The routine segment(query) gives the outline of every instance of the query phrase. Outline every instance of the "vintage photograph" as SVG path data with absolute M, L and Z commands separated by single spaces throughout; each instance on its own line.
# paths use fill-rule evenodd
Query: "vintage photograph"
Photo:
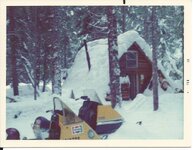
M 6 132 L 6 140 L 110 140 L 114 139 L 119 140 L 184 140 L 184 6 L 7 6 L 6 13 L 7 13 L 6 20 L 7 33 L 6 38 Z

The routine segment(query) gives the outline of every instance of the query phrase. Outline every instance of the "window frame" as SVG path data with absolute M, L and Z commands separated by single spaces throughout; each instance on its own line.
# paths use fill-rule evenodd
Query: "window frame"
M 133 50 L 129 50 L 128 52 L 127 50 L 126 57 L 126 65 L 127 69 L 131 69 L 138 68 L 138 52 Z M 136 59 L 132 59 L 128 59 L 129 52 L 130 53 L 132 53 L 136 55 Z M 133 60 L 134 61 L 135 60 L 136 64 L 135 66 L 129 66 L 129 62 L 128 64 L 129 60 Z

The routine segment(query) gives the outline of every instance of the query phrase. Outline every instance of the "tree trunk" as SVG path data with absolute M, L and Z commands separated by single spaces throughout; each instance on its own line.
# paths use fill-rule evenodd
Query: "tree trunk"
M 64 40 L 63 53 L 63 61 L 62 65 L 63 63 L 62 69 L 67 68 L 68 64 L 68 60 L 67 62 L 68 56 L 68 51 L 69 39 L 67 35 L 64 36 Z M 68 31 L 64 31 L 66 32 Z M 67 33 L 65 33 L 65 34 L 66 34 Z
M 61 63 L 60 59 L 58 60 L 56 60 L 56 62 L 54 64 L 53 80 L 52 84 L 53 82 L 53 93 L 58 95 L 62 95 L 62 92 L 61 87 L 62 89 L 61 84 L 61 69 L 60 65 L 61 67 Z
M 113 7 L 111 6 L 110 5 L 107 9 L 108 25 L 109 32 L 108 35 L 108 42 L 109 60 L 109 66 L 110 84 L 110 92 L 112 99 L 111 101 L 113 109 L 115 107 L 118 102 L 120 107 L 121 106 L 120 89 L 120 79 L 119 81 L 120 74 L 119 61 L 118 56 L 118 52 L 117 35 L 117 23 L 115 15 L 115 11 Z
M 126 22 L 126 13 L 125 8 L 127 8 L 123 6 L 121 7 L 122 9 L 122 32 L 124 33 L 125 32 Z
M 60 12 L 60 8 L 56 7 L 49 7 L 52 18 L 51 16 L 50 21 L 50 27 L 52 34 L 52 38 L 51 36 L 52 42 L 51 41 L 52 49 L 52 60 L 53 64 L 52 77 L 52 90 L 53 94 L 62 95 L 61 78 L 61 67 L 62 63 L 61 58 L 62 47 L 61 44 L 62 34 L 60 30 L 61 26 L 62 18 L 60 17 L 61 13 Z M 55 41 L 57 42 L 54 42 Z
M 16 54 L 17 44 L 19 42 L 18 39 L 15 34 L 14 34 L 10 36 L 10 40 L 11 54 L 11 62 L 12 70 L 11 68 L 12 74 L 12 78 L 13 92 L 14 96 L 19 95 L 18 84 L 17 66 Z M 14 33 L 15 25 L 14 10 L 14 8 L 13 7 L 9 7 L 10 24 L 10 32 L 13 33 Z
M 153 74 L 153 101 L 154 111 L 158 110 L 159 106 L 158 90 L 158 76 L 157 69 L 158 71 L 157 66 L 157 29 L 158 25 L 157 24 L 156 9 L 158 7 L 154 6 L 152 8 L 152 52 L 153 62 L 152 66 L 153 70 L 152 76 Z
M 145 11 L 144 16 L 144 40 L 145 38 L 148 43 L 149 41 L 149 34 L 148 36 L 149 30 L 149 19 L 148 15 L 149 17 L 148 12 L 148 7 L 146 6 L 144 6 Z
M 34 15 L 34 34 L 35 40 L 34 38 L 35 44 L 36 44 L 34 48 L 35 50 L 35 59 L 34 57 L 35 61 L 33 69 L 34 67 L 34 100 L 37 100 L 37 95 L 38 95 L 37 91 L 39 87 L 40 75 L 40 46 L 39 42 L 40 40 L 39 31 L 38 24 L 39 26 L 38 19 L 38 9 L 37 7 L 33 7 L 33 11 L 32 11 Z
M 47 56 L 48 56 L 47 48 L 44 48 L 44 56 L 43 69 L 43 80 L 42 78 L 43 82 L 43 85 L 42 92 L 45 92 L 46 87 L 46 83 L 48 71 L 48 63 L 47 58 L 48 60 Z

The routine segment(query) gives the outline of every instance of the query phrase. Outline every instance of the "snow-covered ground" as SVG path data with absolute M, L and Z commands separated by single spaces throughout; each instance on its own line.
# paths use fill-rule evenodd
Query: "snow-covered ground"
M 159 110 L 155 112 L 153 110 L 153 102 L 152 97 L 148 97 L 141 94 L 139 94 L 134 101 L 130 102 L 124 102 L 122 106 L 122 108 L 116 110 L 122 115 L 125 120 L 125 122 L 122 126 L 116 133 L 111 136 L 110 137 L 110 138 L 115 139 L 182 139 L 183 137 L 183 95 L 181 94 L 165 94 L 160 96 L 159 103 Z M 137 124 L 141 121 L 141 125 Z
M 142 94 L 138 94 L 133 101 L 122 101 L 122 108 L 118 107 L 114 108 L 124 117 L 124 123 L 116 132 L 110 135 L 108 139 L 183 139 L 183 94 L 173 92 L 175 87 L 182 87 L 178 81 L 176 85 L 171 83 L 171 79 L 166 74 L 167 79 L 170 83 L 171 89 L 165 92 L 159 88 L 159 111 L 153 111 L 152 91 L 147 91 Z M 83 96 L 83 89 L 94 89 L 98 94 L 103 104 L 107 105 L 111 103 L 105 101 L 104 98 L 109 89 L 108 85 L 109 79 L 107 42 L 106 38 L 88 43 L 88 47 L 91 61 L 91 70 L 88 71 L 85 52 L 84 48 L 81 49 L 77 55 L 74 63 L 72 67 L 68 72 L 68 78 L 63 82 L 61 98 L 77 115 L 83 101 L 76 101 L 70 98 L 72 89 L 76 98 Z M 7 128 L 12 127 L 17 128 L 23 137 L 34 138 L 33 132 L 31 126 L 37 116 L 43 116 L 50 120 L 50 114 L 45 111 L 53 108 L 53 102 L 52 100 L 54 95 L 51 94 L 51 89 L 49 85 L 47 87 L 47 92 L 41 94 L 37 101 L 33 100 L 33 90 L 30 85 L 20 84 L 19 88 L 20 90 L 20 96 L 14 97 L 18 102 L 12 103 L 7 102 L 7 112 L 6 114 Z M 118 37 L 120 55 L 135 41 L 143 48 L 147 56 L 150 57 L 151 53 L 150 49 L 143 39 L 139 37 L 138 33 L 131 31 Z M 7 96 L 12 97 L 12 89 L 7 85 Z
M 109 139 L 183 139 L 183 94 L 169 94 L 167 93 L 160 96 L 159 105 L 159 110 L 154 113 L 153 108 L 152 96 L 146 96 L 142 94 L 138 94 L 135 100 L 131 101 L 123 101 L 121 108 L 117 107 L 116 110 L 121 114 L 124 119 L 123 125 L 113 134 L 109 135 Z M 31 126 L 37 116 L 43 116 L 49 119 L 50 117 L 50 113 L 46 113 L 46 110 L 49 110 L 53 108 L 53 100 L 52 102 L 53 95 L 51 95 L 49 91 L 43 94 L 35 102 L 33 99 L 33 94 L 31 89 L 29 85 L 19 87 L 22 95 L 14 98 L 18 101 L 14 103 L 7 103 L 7 128 L 12 127 L 17 128 L 20 132 L 22 137 L 34 138 L 34 135 Z M 77 114 L 79 109 L 82 104 L 82 101 L 75 101 L 74 99 L 70 99 L 70 93 L 61 97 L 64 102 Z M 11 94 L 12 89 L 7 86 L 7 93 Z M 138 123 L 141 122 L 141 125 Z

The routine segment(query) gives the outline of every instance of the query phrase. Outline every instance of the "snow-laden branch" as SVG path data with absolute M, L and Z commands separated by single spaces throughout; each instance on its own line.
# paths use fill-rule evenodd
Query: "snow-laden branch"
M 99 29 L 104 30 L 108 29 L 108 27 L 100 27 L 93 24 L 88 24 L 91 26 Z
M 33 87 L 34 88 L 35 88 L 35 84 L 33 74 L 34 74 L 31 70 L 30 72 L 30 68 L 32 68 L 32 66 L 30 62 L 29 62 L 27 58 L 26 58 L 22 55 L 21 54 L 21 59 L 22 59 L 26 62 L 24 63 L 23 64 L 25 69 L 27 73 L 29 79 Z M 38 97 L 40 94 L 38 93 L 40 93 L 39 89 L 37 89 L 37 91 Z
M 26 65 L 30 68 L 32 68 L 32 66 L 30 62 L 29 62 L 27 58 L 22 55 L 21 54 L 21 59 L 23 59 L 26 63 Z
M 88 10 L 88 13 L 90 16 L 95 18 L 98 17 L 100 18 L 104 16 L 104 14 L 102 12 L 101 14 L 93 13 L 92 11 Z
M 29 79 L 30 79 L 30 83 L 31 81 L 33 88 L 34 86 L 34 81 L 32 76 L 27 65 L 25 64 L 23 64 L 26 71 Z

